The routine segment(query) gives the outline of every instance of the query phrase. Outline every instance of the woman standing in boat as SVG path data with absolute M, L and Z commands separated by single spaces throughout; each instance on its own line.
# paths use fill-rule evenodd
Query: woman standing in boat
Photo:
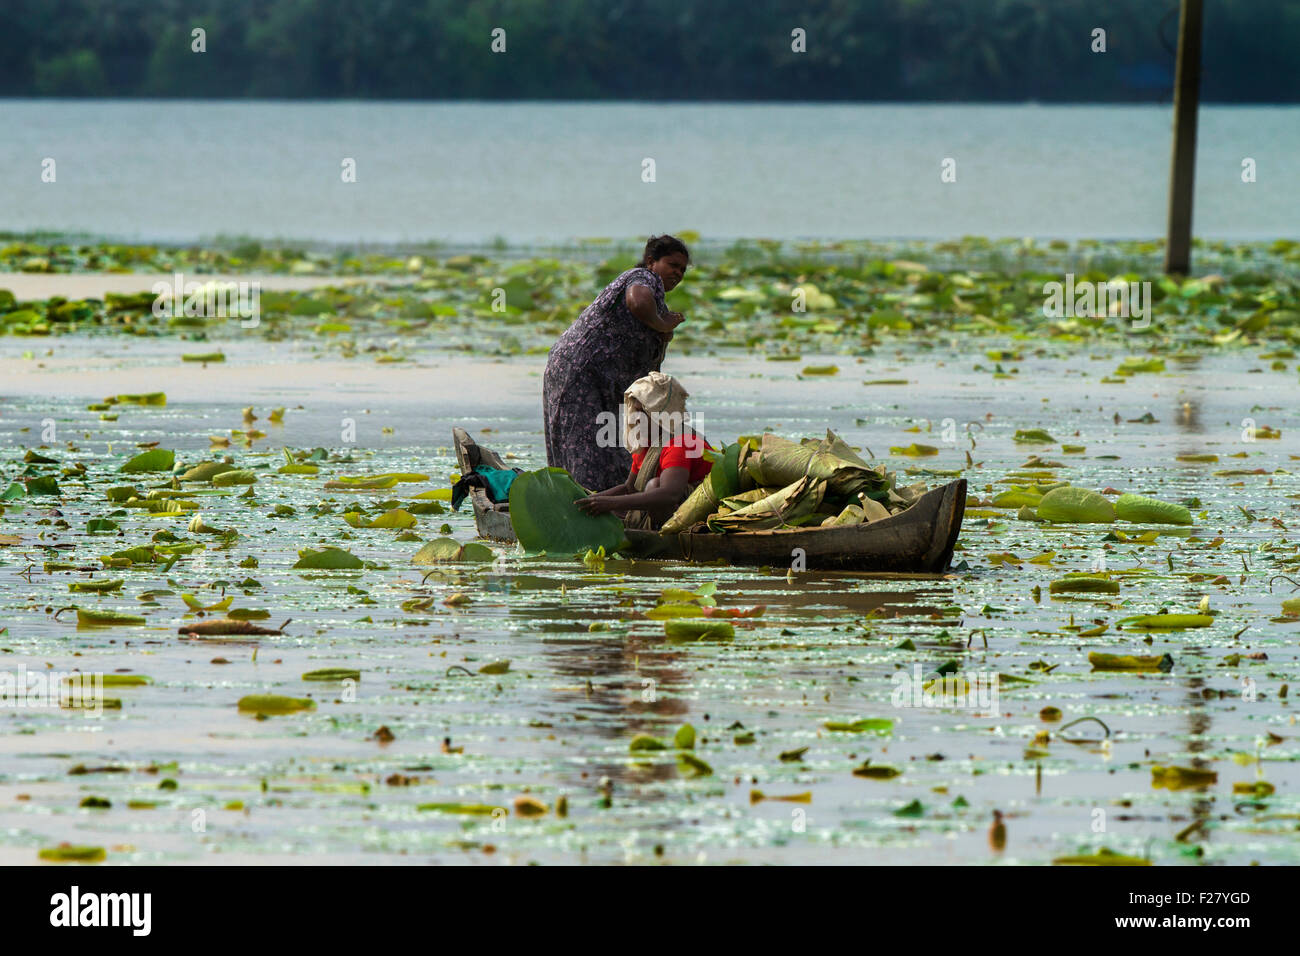
M 669 311 L 663 296 L 679 284 L 689 265 L 689 253 L 683 241 L 664 234 L 648 240 L 640 265 L 621 274 L 587 307 L 551 348 L 544 378 L 545 435 L 548 465 L 566 469 L 576 482 L 591 490 L 607 489 L 626 479 L 631 463 L 630 453 L 616 442 L 597 440 L 601 432 L 611 433 L 604 423 L 616 419 L 626 388 L 652 371 L 659 371 L 674 328 L 684 320 L 682 314 Z

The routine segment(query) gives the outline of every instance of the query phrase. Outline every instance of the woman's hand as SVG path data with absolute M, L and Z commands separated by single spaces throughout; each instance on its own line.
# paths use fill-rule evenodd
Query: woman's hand
M 664 328 L 657 330 L 660 338 L 666 344 L 671 342 L 674 334 L 673 330 L 684 321 L 684 316 L 680 313 L 670 311 L 661 317 Z
M 611 499 L 600 496 L 589 496 L 577 499 L 576 503 L 579 509 L 586 514 L 595 516 L 613 512 L 619 503 Z

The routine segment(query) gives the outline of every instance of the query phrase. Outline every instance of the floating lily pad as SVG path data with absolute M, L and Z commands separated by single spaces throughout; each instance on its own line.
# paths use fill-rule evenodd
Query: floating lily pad
M 1098 652 L 1089 652 L 1088 659 L 1093 668 L 1099 670 L 1145 670 L 1170 671 L 1174 666 L 1174 659 L 1169 653 L 1148 656 L 1122 655 Z
M 294 569 L 353 570 L 363 568 L 363 562 L 354 555 L 345 550 L 332 547 L 326 547 L 319 550 L 303 549 L 299 551 L 299 560 L 293 565 Z
M 305 681 L 326 682 L 331 682 L 347 680 L 359 681 L 362 673 L 358 670 L 346 668 L 325 668 L 311 671 L 303 674 L 301 679 Z
M 43 848 L 38 853 L 40 859 L 53 862 L 64 862 L 97 863 L 106 860 L 106 850 L 102 847 L 65 844 L 57 847 Z
M 1214 619 L 1211 615 L 1191 614 L 1157 614 L 1155 615 L 1138 615 L 1122 619 L 1116 624 L 1123 628 L 1139 630 L 1186 629 L 1212 626 Z
M 316 709 L 316 702 L 308 698 L 299 698 L 277 695 L 248 695 L 238 700 L 238 710 L 267 715 L 282 715 Z
M 1114 509 L 1109 501 L 1096 492 L 1074 487 L 1056 488 L 1044 495 L 1037 507 L 1037 517 L 1050 522 L 1059 523 L 1112 523 L 1114 519 Z
M 1116 594 L 1120 592 L 1120 582 L 1100 577 L 1078 575 L 1051 582 L 1049 588 L 1050 594 L 1067 593 L 1083 593 Z
M 154 449 L 135 456 L 122 465 L 120 472 L 126 473 L 170 472 L 174 465 L 175 455 L 172 450 L 162 449 Z
M 1190 510 L 1183 505 L 1164 502 L 1156 499 L 1126 492 L 1115 501 L 1114 510 L 1116 518 L 1134 523 L 1188 525 L 1194 524 Z
M 490 816 L 498 812 L 503 814 L 508 812 L 504 806 L 450 802 L 443 803 L 429 803 L 417 805 L 417 811 L 426 812 L 436 812 L 460 815 L 483 816 Z
M 78 608 L 77 613 L 78 626 L 116 626 L 139 625 L 146 623 L 146 619 L 142 616 L 111 610 L 88 609 Z
M 1148 859 L 1118 854 L 1102 847 L 1096 854 L 1086 855 L 1072 855 L 1055 858 L 1052 864 L 1060 866 L 1149 866 L 1153 864 Z
M 713 622 L 675 619 L 664 621 L 664 631 L 668 638 L 677 641 L 715 640 L 729 640 L 735 637 L 734 625 L 727 622 Z
M 124 579 L 82 581 L 72 582 L 68 585 L 70 592 L 81 592 L 102 593 L 121 589 L 124 583 Z
M 462 545 L 450 538 L 439 538 L 425 544 L 412 558 L 412 563 L 423 565 L 451 562 L 488 563 L 495 561 L 497 555 L 489 546 L 476 542 L 472 542 Z
M 893 720 L 881 718 L 865 718 L 852 721 L 828 721 L 824 725 L 828 731 L 836 732 L 892 734 Z
M 1216 783 L 1218 779 L 1217 772 L 1206 769 L 1175 766 L 1157 766 L 1152 767 L 1152 781 L 1153 787 L 1173 790 L 1205 786 Z

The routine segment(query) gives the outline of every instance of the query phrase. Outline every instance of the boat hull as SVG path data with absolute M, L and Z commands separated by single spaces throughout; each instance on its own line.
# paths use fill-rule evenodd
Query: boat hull
M 734 533 L 687 533 L 666 535 L 650 531 L 628 530 L 629 545 L 619 550 L 631 557 L 644 560 L 683 561 L 806 570 L 835 570 L 864 572 L 938 574 L 948 571 L 962 522 L 967 494 L 966 479 L 959 479 L 926 493 L 904 512 L 868 524 Z M 506 505 L 492 503 L 481 488 L 469 492 L 479 536 L 508 544 L 516 541 Z M 453 436 L 463 474 L 481 463 L 501 462 L 495 455 L 476 445 L 462 429 L 454 429 Z

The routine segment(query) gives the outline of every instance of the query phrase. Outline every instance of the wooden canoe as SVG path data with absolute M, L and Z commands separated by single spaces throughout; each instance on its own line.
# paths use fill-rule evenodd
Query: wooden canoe
M 836 570 L 865 572 L 938 574 L 948 570 L 961 527 L 967 495 L 965 478 L 928 491 L 904 512 L 869 524 L 821 528 L 800 528 L 727 534 L 709 533 L 664 534 L 640 530 L 627 530 L 630 546 L 620 550 L 637 559 L 728 563 L 751 566 L 792 567 L 802 554 L 802 566 L 808 570 Z M 483 538 L 510 543 L 517 541 L 510 522 L 508 505 L 492 503 L 482 488 L 469 490 L 478 533 Z M 481 465 L 499 468 L 507 467 L 497 455 L 475 443 L 463 429 L 453 428 L 453 438 L 462 475 Z

